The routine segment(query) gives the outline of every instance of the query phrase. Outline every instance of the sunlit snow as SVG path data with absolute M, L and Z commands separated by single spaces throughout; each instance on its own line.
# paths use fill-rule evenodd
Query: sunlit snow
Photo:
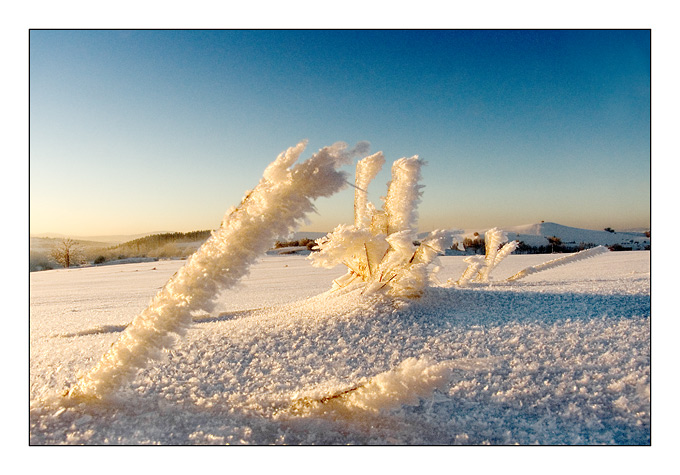
M 327 290 L 347 269 L 318 269 L 302 256 L 262 256 L 238 286 L 218 294 L 212 313 L 196 312 L 185 336 L 108 400 L 96 403 L 71 403 L 60 395 L 74 384 L 78 375 L 88 372 L 185 261 L 163 261 L 37 272 L 30 274 L 30 440 L 32 444 L 649 444 L 650 436 L 650 255 L 648 251 L 609 253 L 504 283 L 504 279 L 547 260 L 545 255 L 510 255 L 497 266 L 490 283 L 465 288 L 428 286 L 420 299 L 410 300 Z M 441 257 L 440 282 L 458 278 L 468 265 L 462 256 Z

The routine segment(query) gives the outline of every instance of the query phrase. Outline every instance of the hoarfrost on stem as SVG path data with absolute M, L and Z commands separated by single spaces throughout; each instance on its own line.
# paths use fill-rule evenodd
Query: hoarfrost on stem
M 575 262 L 597 256 L 610 251 L 606 246 L 598 246 L 593 248 L 588 249 L 572 254 L 567 255 L 538 265 L 525 268 L 512 276 L 506 279 L 506 281 L 513 281 L 521 279 L 529 275 L 544 271 Z
M 158 293 L 148 307 L 137 316 L 94 368 L 79 378 L 67 394 L 70 398 L 83 399 L 105 398 L 130 379 L 152 359 L 159 357 L 162 350 L 171 347 L 178 336 L 183 336 L 192 321 L 192 312 L 199 310 L 212 312 L 218 291 L 234 286 L 248 272 L 250 265 L 270 247 L 277 237 L 291 233 L 303 220 L 308 213 L 315 210 L 312 200 L 332 195 L 346 184 L 347 174 L 337 169 L 352 158 L 353 153 L 366 147 L 361 146 L 349 151 L 345 143 L 338 143 L 320 150 L 306 161 L 294 165 L 307 144 L 303 141 L 283 152 L 266 168 L 259 184 L 244 197 L 240 205 L 229 209 L 221 225 L 201 247 Z

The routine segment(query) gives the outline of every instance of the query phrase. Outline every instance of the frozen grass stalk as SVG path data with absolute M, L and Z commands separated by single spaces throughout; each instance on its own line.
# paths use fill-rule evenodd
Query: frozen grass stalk
M 556 259 L 534 266 L 529 267 L 524 269 L 505 280 L 508 281 L 512 281 L 519 280 L 529 275 L 554 268 L 581 260 L 587 259 L 610 251 L 606 246 L 596 246 L 598 247 L 588 249 Z
M 395 408 L 404 405 L 418 405 L 421 400 L 430 398 L 436 390 L 445 391 L 457 370 L 472 372 L 488 371 L 499 362 L 494 358 L 436 361 L 427 356 L 421 358 L 407 358 L 394 368 L 379 374 L 358 385 L 321 398 L 304 398 L 294 401 L 291 407 L 293 413 L 336 416 L 348 418 L 365 417 L 367 413 L 378 413 L 383 410 Z
M 80 378 L 67 394 L 70 398 L 87 399 L 101 399 L 109 395 L 132 378 L 153 359 L 159 357 L 162 350 L 171 347 L 179 336 L 184 335 L 192 322 L 192 311 L 212 312 L 219 291 L 232 287 L 248 273 L 250 265 L 267 250 L 278 237 L 289 234 L 302 222 L 307 214 L 315 209 L 312 200 L 332 195 L 346 184 L 346 173 L 337 170 L 339 166 L 349 161 L 355 151 L 346 151 L 346 144 L 340 143 L 322 149 L 308 160 L 293 166 L 305 147 L 307 142 L 302 142 L 282 153 L 267 167 L 259 184 L 245 196 L 240 205 L 228 211 L 221 225 L 159 292 L 148 307 L 135 318 L 96 366 Z
M 423 162 L 415 156 L 410 158 L 402 158 L 394 162 L 392 169 L 392 180 L 389 185 L 384 207 L 387 218 L 388 229 L 386 234 L 391 234 L 404 231 L 410 232 L 410 237 L 415 238 L 417 219 L 417 206 L 420 201 L 422 187 L 418 183 L 421 177 L 421 169 Z
M 354 204 L 355 226 L 360 227 L 366 227 L 370 225 L 371 215 L 367 197 L 367 189 L 369 184 L 378 174 L 385 162 L 385 159 L 382 152 L 377 153 L 363 159 L 358 162 L 356 167 L 355 186 L 356 187 Z

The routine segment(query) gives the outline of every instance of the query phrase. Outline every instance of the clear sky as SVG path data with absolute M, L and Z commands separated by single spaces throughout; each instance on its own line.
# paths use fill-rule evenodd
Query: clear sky
M 78 236 L 206 229 L 218 227 L 224 212 L 258 182 L 263 170 L 280 152 L 306 138 L 310 141 L 303 158 L 333 142 L 371 142 L 371 152 L 382 150 L 388 162 L 417 154 L 428 163 L 423 170 L 424 195 L 420 207 L 420 229 L 506 226 L 547 221 L 590 229 L 650 227 L 650 34 L 648 30 L 418 31 L 57 31 L 33 30 L 30 36 L 30 233 L 50 232 Z M 352 219 L 353 191 L 350 187 L 332 198 L 317 201 L 318 213 L 304 230 L 326 231 Z M 370 188 L 370 199 L 379 206 L 390 176 L 387 165 Z

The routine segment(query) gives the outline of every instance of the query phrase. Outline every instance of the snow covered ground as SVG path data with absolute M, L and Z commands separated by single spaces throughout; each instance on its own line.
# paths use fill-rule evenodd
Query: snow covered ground
M 546 255 L 511 255 L 494 270 L 495 283 L 464 288 L 430 287 L 418 301 L 389 300 L 343 292 L 328 293 L 332 280 L 344 274 L 345 268 L 318 269 L 302 256 L 263 256 L 240 286 L 221 294 L 214 314 L 197 314 L 188 335 L 105 403 L 69 405 L 58 395 L 74 383 L 78 374 L 88 371 L 185 261 L 164 261 L 30 273 L 30 444 L 289 444 L 548 445 L 571 444 L 641 445 L 650 444 L 650 252 L 612 252 L 507 283 L 499 281 L 524 268 L 550 260 Z M 440 281 L 458 278 L 466 266 L 462 257 L 441 257 Z

